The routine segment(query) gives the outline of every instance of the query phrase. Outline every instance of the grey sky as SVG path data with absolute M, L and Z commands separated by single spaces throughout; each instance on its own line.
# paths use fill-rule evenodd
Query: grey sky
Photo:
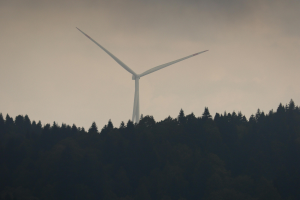
M 196 116 L 201 116 L 205 106 L 209 107 L 211 114 L 236 111 L 240 111 L 248 117 L 259 108 L 266 112 L 277 107 L 280 102 L 288 103 L 291 98 L 299 105 L 300 99 L 299 88 L 300 56 L 300 2 L 295 0 L 280 1 L 262 0 L 216 0 L 196 1 L 192 0 L 162 1 L 155 0 L 151 1 L 119 0 L 113 1 L 0 1 L 0 78 L 1 82 L 0 97 L 0 113 L 14 117 L 19 114 L 28 114 L 32 120 L 41 120 L 43 124 L 54 122 L 72 124 L 89 128 L 94 120 L 100 129 L 110 118 L 116 127 L 122 122 L 131 118 L 133 105 L 134 85 L 130 74 L 121 67 L 104 52 L 78 31 L 75 27 L 79 27 L 120 59 L 136 72 L 140 73 L 152 67 L 204 50 L 209 49 L 208 52 L 181 62 L 140 79 L 140 99 L 141 113 L 145 115 L 153 115 L 156 120 L 161 120 L 170 115 L 176 118 L 181 108 L 188 114 L 194 112 Z

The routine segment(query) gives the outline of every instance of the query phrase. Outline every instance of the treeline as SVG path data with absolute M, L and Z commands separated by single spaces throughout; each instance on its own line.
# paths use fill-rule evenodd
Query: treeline
M 8 115 L 4 118 L 0 113 L 0 199 L 9 200 L 35 199 L 48 200 L 60 199 L 65 200 L 69 199 L 140 200 L 188 200 L 192 199 L 215 200 L 229 199 L 262 200 L 295 200 L 300 199 L 300 109 L 292 100 L 286 105 L 279 104 L 277 110 L 266 113 L 259 111 L 248 119 L 240 112 L 217 114 L 213 118 L 206 107 L 201 117 L 197 117 L 192 113 L 186 116 L 182 109 L 176 119 L 169 117 L 157 123 L 152 116 L 144 116 L 138 124 L 134 124 L 129 120 L 126 125 L 123 121 L 118 128 L 113 126 L 111 120 L 99 131 L 94 122 L 88 131 L 81 128 L 64 124 L 60 126 L 54 122 L 52 126 L 48 124 L 42 126 L 41 122 L 31 122 L 28 116 L 18 116 L 14 119 Z

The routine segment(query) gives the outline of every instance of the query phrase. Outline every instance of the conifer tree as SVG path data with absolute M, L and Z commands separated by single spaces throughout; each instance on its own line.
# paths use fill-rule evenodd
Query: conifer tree
M 41 121 L 39 121 L 36 126 L 36 130 L 37 132 L 41 132 L 42 130 L 42 126 Z
M 146 115 L 148 116 L 142 117 L 144 118 L 140 120 L 139 125 L 139 126 L 146 127 L 153 127 L 155 124 L 156 123 L 153 117 L 154 116 L 150 116 Z
M 125 127 L 125 123 L 122 121 L 119 128 L 122 129 L 126 128 Z
M 94 121 L 88 131 L 88 133 L 98 133 L 98 128 L 95 122 Z
M 242 122 L 245 123 L 247 122 L 247 120 L 245 116 L 242 117 Z
M 295 108 L 295 104 L 293 100 L 291 99 L 288 105 L 288 109 L 290 110 L 294 110 Z
M 2 113 L 0 113 L 0 126 L 3 125 L 4 125 L 4 119 Z
M 205 107 L 204 113 L 202 115 L 202 119 L 212 119 L 212 115 L 211 117 L 208 107 Z
M 33 120 L 32 125 L 31 125 L 33 130 L 35 130 L 35 129 L 37 125 L 35 121 L 36 120 Z
M 21 115 L 17 115 L 19 116 L 16 116 L 15 120 L 15 124 L 18 130 L 22 132 L 24 132 L 23 128 L 24 130 L 24 117 Z
M 78 129 L 75 124 L 73 124 L 71 129 L 73 134 L 77 133 Z
M 280 103 L 277 109 L 277 114 L 281 115 L 282 114 L 286 111 L 285 110 L 284 106 Z
M 7 113 L 5 121 L 5 127 L 6 131 L 9 131 L 13 129 L 14 127 L 14 122 L 13 118 L 11 118 Z
M 185 124 L 186 120 L 185 115 L 183 110 L 181 108 L 179 115 L 178 116 L 178 120 L 179 124 Z
M 260 109 L 258 109 L 255 115 L 256 122 L 257 121 L 258 121 L 261 115 Z
M 29 115 L 25 115 L 24 120 L 24 127 L 26 131 L 29 131 L 31 127 L 31 122 L 28 116 Z
M 188 125 L 192 125 L 193 123 L 193 126 L 196 122 L 197 121 L 195 116 L 193 112 L 192 113 L 186 116 L 186 122 Z
M 0 114 L 0 135 L 3 131 L 4 133 L 4 125 L 5 123 L 1 112 Z
M 107 127 L 109 129 L 113 129 L 114 127 L 113 126 L 113 122 L 112 124 L 111 119 L 109 119 Z
M 131 131 L 132 130 L 134 130 L 134 125 L 132 121 L 130 120 L 128 120 L 127 125 L 127 129 Z
M 220 118 L 220 114 L 218 113 L 216 113 L 214 119 L 214 121 L 218 121 Z
M 256 119 L 254 115 L 252 114 L 249 119 L 249 122 L 252 123 L 256 123 Z
M 53 133 L 56 133 L 59 129 L 59 128 L 58 124 L 54 121 L 52 127 L 51 128 Z

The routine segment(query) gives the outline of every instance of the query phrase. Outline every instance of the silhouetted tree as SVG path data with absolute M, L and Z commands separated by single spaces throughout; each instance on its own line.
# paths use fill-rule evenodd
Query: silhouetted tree
M 277 113 L 278 115 L 282 115 L 285 111 L 285 110 L 284 106 L 280 103 L 277 109 Z
M 13 118 L 11 118 L 7 113 L 5 121 L 5 125 L 7 130 L 13 129 L 14 125 L 14 121 Z
M 214 119 L 214 121 L 219 121 L 221 117 L 219 113 L 216 113 Z
M 128 120 L 126 127 L 129 129 L 133 129 L 134 127 L 134 125 L 132 121 L 130 120 Z
M 95 122 L 94 121 L 88 131 L 88 133 L 98 133 L 98 128 Z
M 294 110 L 295 108 L 295 104 L 293 100 L 291 99 L 288 105 L 288 109 L 290 110 Z
M 178 116 L 178 120 L 179 124 L 185 124 L 186 122 L 186 120 L 185 115 L 183 110 L 181 109 Z
M 4 121 L 2 113 L 0 113 L 0 134 L 3 134 L 4 132 L 5 126 L 4 128 L 5 124 L 5 121 Z
M 112 129 L 114 128 L 113 125 L 112 121 L 111 123 L 111 118 L 108 122 L 107 128 L 111 130 Z
M 27 132 L 31 130 L 31 124 L 32 126 L 31 121 L 28 116 L 29 115 L 25 115 L 24 120 L 24 128 L 26 132 Z
M 122 121 L 119 128 L 122 129 L 126 128 L 125 127 L 125 125 L 123 121 Z
M 71 130 L 72 130 L 72 134 L 76 134 L 78 131 L 78 129 L 75 124 L 73 124 Z
M 208 107 L 205 107 L 204 111 L 202 115 L 202 119 L 207 120 L 208 119 L 212 119 L 212 115 L 211 117 Z
M 249 119 L 249 122 L 252 123 L 256 123 L 256 117 L 252 114 Z
M 155 124 L 156 123 L 153 117 L 154 116 L 148 116 L 148 115 L 144 117 L 140 120 L 139 125 L 140 126 L 148 128 L 153 127 Z

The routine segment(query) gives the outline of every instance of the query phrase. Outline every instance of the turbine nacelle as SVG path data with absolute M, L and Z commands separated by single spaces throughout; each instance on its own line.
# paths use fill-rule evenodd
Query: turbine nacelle
M 132 75 L 132 80 L 136 80 L 141 78 L 137 75 Z

